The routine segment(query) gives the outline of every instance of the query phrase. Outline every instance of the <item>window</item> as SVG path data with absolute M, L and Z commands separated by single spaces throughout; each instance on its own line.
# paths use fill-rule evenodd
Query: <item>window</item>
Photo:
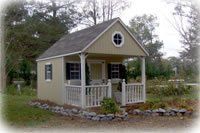
M 49 81 L 52 80 L 52 64 L 46 64 L 45 67 L 45 80 Z
M 116 79 L 120 78 L 119 65 L 121 64 L 111 64 L 111 77 L 112 79 Z
M 124 37 L 122 33 L 120 32 L 114 32 L 112 36 L 112 40 L 113 44 L 117 47 L 121 47 L 124 43 Z
M 70 79 L 80 79 L 80 63 L 70 63 Z

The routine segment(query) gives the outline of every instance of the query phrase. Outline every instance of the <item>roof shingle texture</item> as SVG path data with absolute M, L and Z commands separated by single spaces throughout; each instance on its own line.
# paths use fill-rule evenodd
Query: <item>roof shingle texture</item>
M 90 43 L 100 34 L 109 26 L 114 22 L 117 18 L 110 20 L 85 29 L 76 32 L 70 33 L 72 34 L 65 35 L 48 49 L 40 56 L 39 57 L 38 59 L 41 59 L 50 57 L 57 56 L 65 54 L 67 54 L 80 51 L 82 50 Z

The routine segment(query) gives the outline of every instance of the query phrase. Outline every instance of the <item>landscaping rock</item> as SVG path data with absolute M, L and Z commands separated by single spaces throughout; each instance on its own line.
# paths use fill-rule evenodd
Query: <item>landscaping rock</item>
M 101 117 L 100 120 L 103 121 L 108 121 L 110 119 L 108 117 L 104 116 L 105 117 Z
M 91 120 L 98 121 L 100 120 L 100 117 L 96 116 L 91 118 L 93 119 Z
M 182 109 L 178 111 L 180 112 L 178 113 L 180 113 L 184 114 L 187 110 L 186 109 Z
M 178 109 L 172 109 L 170 110 L 176 113 L 180 112 L 179 111 Z
M 96 115 L 101 118 L 105 117 L 105 115 Z
M 96 116 L 96 113 L 95 112 L 91 112 L 87 114 L 92 117 Z
M 146 113 L 152 113 L 152 111 L 150 110 L 145 110 Z
M 72 110 L 73 113 L 77 114 L 78 112 L 78 110 L 74 108 Z
M 89 112 L 85 111 L 82 112 L 83 116 L 88 116 Z
M 107 117 L 111 117 L 114 118 L 114 114 L 107 114 Z
M 158 113 L 158 109 L 155 109 L 151 111 L 154 113 Z
M 176 113 L 173 111 L 172 111 L 168 114 L 171 116 L 176 116 Z
M 88 119 L 92 119 L 92 117 L 88 115 L 88 116 L 85 117 Z
M 59 109 L 60 111 L 60 107 L 59 106 L 55 106 L 54 109 L 58 111 Z
M 170 113 L 169 112 L 165 112 L 164 115 L 165 116 L 170 116 Z
M 137 109 L 134 109 L 133 114 L 137 115 L 141 113 L 141 110 Z
M 158 111 L 158 113 L 165 113 L 167 111 L 165 109 L 159 108 Z

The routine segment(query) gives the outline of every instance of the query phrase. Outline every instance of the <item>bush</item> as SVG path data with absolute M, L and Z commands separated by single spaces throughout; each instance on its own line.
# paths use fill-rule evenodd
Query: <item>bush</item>
M 182 85 L 184 84 L 179 84 L 177 87 L 175 84 L 170 83 L 168 86 L 169 87 L 164 88 L 161 90 L 161 94 L 165 96 L 178 96 L 187 94 L 191 93 L 191 87 L 187 86 Z
M 150 86 L 147 88 L 147 93 L 159 96 L 180 96 L 182 95 L 191 94 L 193 89 L 191 88 L 193 87 L 182 85 L 184 84 L 177 84 L 177 85 L 174 83 L 165 83 L 163 86 L 161 82 L 155 82 L 157 83 L 153 83 L 155 84 Z M 158 84 L 159 83 L 161 84 Z
M 119 108 L 116 103 L 112 98 L 104 98 L 102 102 L 101 100 L 101 108 L 100 106 L 102 113 L 107 114 L 111 113 L 114 114 L 118 112 L 119 112 Z

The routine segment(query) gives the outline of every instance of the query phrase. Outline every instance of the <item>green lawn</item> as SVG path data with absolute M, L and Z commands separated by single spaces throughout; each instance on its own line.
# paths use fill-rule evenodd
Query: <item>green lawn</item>
M 36 98 L 35 96 L 17 95 L 1 94 L 3 98 L 4 102 L 3 111 L 2 109 L 3 118 L 9 125 L 24 126 L 32 126 L 40 124 L 49 120 L 54 114 L 48 111 L 47 111 L 37 108 L 32 107 L 28 105 L 28 103 L 31 99 L 35 99 Z
M 57 115 L 49 111 L 44 110 L 34 107 L 28 105 L 28 102 L 32 100 L 37 98 L 36 95 L 35 91 L 32 90 L 34 89 L 26 88 L 22 90 L 22 94 L 18 94 L 13 86 L 10 87 L 8 87 L 7 92 L 4 94 L 0 94 L 1 97 L 2 95 L 3 101 L 3 105 L 2 114 L 4 121 L 8 123 L 9 125 L 20 126 L 28 127 L 39 126 L 46 123 L 47 124 L 50 120 L 54 121 L 57 117 Z M 160 102 L 165 103 L 169 101 L 174 101 L 172 100 L 177 99 L 179 103 L 180 99 L 197 100 L 199 99 L 199 95 L 198 91 L 194 91 L 194 93 L 186 94 L 188 95 L 178 96 L 160 96 L 152 95 L 151 93 L 147 93 L 147 103 L 150 102 L 154 102 L 152 103 L 157 104 Z M 185 103 L 181 103 L 184 105 L 185 107 Z M 191 106 L 187 104 L 186 106 Z

